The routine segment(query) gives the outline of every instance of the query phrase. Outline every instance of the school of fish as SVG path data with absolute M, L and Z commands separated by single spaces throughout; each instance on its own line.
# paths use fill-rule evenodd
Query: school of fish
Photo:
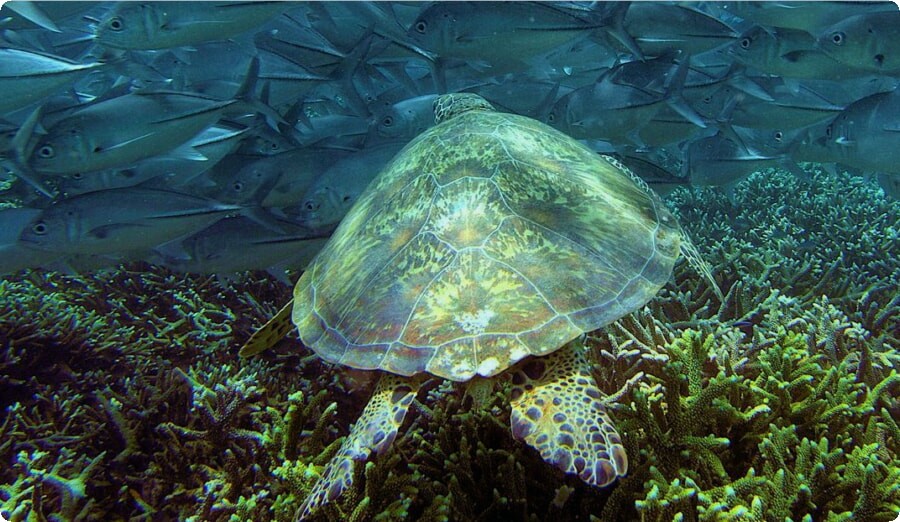
M 0 274 L 36 267 L 78 271 L 141 260 L 186 272 L 223 274 L 266 268 L 283 278 L 285 268 L 303 268 L 314 256 L 369 182 L 406 143 L 433 124 L 433 102 L 438 93 L 477 92 L 500 110 L 539 119 L 604 154 L 612 154 L 657 188 L 680 184 L 731 187 L 754 171 L 775 166 L 805 176 L 798 163 L 813 162 L 877 179 L 887 194 L 900 198 L 900 8 L 892 2 L 216 2 L 32 2 L 13 0 L 0 9 Z

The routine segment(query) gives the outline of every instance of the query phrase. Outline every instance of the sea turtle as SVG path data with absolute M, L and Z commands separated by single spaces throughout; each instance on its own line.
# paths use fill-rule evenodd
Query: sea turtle
M 425 374 L 457 381 L 493 377 L 512 367 L 511 424 L 513 435 L 537 449 L 546 461 L 594 486 L 605 486 L 626 473 L 627 459 L 621 440 L 600 399 L 604 398 L 592 376 L 580 337 L 646 304 L 670 278 L 676 259 L 689 243 L 667 208 L 638 177 L 561 133 L 533 119 L 494 111 L 490 104 L 478 95 L 458 93 L 439 97 L 435 102 L 436 126 L 418 136 L 398 153 L 373 181 L 296 284 L 292 300 L 240 350 L 243 356 L 255 354 L 284 336 L 294 323 L 303 343 L 329 362 L 383 373 L 372 398 L 303 506 L 303 516 L 337 496 L 352 483 L 354 463 L 386 449 L 392 442 Z

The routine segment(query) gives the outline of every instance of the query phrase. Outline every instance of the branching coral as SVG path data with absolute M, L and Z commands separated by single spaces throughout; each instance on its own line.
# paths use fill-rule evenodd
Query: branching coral
M 669 200 L 707 259 L 727 297 L 721 304 L 706 283 L 683 264 L 676 267 L 675 280 L 644 308 L 588 335 L 596 379 L 629 454 L 629 475 L 600 491 L 556 470 L 509 434 L 508 385 L 501 379 L 474 381 L 467 386 L 431 381 L 417 400 L 391 449 L 360 467 L 353 488 L 313 517 L 319 520 L 744 520 L 893 520 L 900 508 L 900 269 L 900 204 L 888 202 L 864 181 L 812 172 L 811 181 L 800 181 L 778 171 L 751 176 L 729 197 L 708 189 L 681 189 Z M 310 488 L 367 399 L 367 386 L 342 369 L 327 366 L 293 340 L 240 367 L 235 356 L 237 346 L 289 296 L 290 289 L 256 276 L 224 285 L 211 278 L 185 276 L 140 264 L 82 277 L 34 271 L 0 283 L 0 455 L 8 465 L 0 469 L 0 500 L 6 519 L 143 519 L 292 521 Z

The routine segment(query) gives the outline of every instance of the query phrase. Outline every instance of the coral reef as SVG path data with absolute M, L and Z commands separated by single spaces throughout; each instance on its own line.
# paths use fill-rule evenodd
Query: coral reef
M 629 455 L 629 474 L 609 488 L 595 489 L 546 465 L 537 453 L 512 438 L 509 428 L 508 383 L 501 379 L 473 381 L 464 386 L 428 380 L 391 449 L 362 466 L 351 490 L 313 516 L 320 520 L 601 520 L 891 521 L 900 513 L 900 221 L 900 203 L 887 201 L 874 184 L 844 175 L 827 175 L 812 169 L 808 181 L 777 171 L 760 172 L 741 183 L 730 197 L 711 189 L 681 188 L 666 198 L 711 265 L 727 299 L 720 303 L 706 282 L 682 263 L 674 279 L 648 306 L 586 337 L 598 380 Z M 257 272 L 225 284 L 214 278 L 183 276 L 141 263 L 80 277 L 32 270 L 0 282 L 0 457 L 0 511 L 9 520 L 101 520 L 290 521 L 367 400 L 373 383 L 365 375 L 325 365 L 291 338 L 255 360 L 239 361 L 235 354 L 242 341 L 289 297 L 290 289 Z

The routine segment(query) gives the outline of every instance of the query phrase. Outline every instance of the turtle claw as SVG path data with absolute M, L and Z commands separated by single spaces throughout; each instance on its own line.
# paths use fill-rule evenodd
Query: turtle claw
M 600 487 L 606 486 L 627 472 L 627 456 L 620 437 L 600 400 L 603 395 L 590 373 L 590 367 L 579 341 L 574 341 L 556 352 L 522 365 L 513 375 L 511 428 L 513 435 L 539 451 L 543 459 L 566 473 L 575 474 L 586 483 Z
M 300 509 L 299 521 L 304 520 L 321 506 L 338 498 L 353 482 L 355 462 L 366 460 L 371 453 L 380 454 L 384 453 L 392 443 L 418 390 L 420 381 L 391 374 L 385 374 L 381 378 L 370 400 L 338 451 L 325 467 L 322 477 L 315 484 Z

